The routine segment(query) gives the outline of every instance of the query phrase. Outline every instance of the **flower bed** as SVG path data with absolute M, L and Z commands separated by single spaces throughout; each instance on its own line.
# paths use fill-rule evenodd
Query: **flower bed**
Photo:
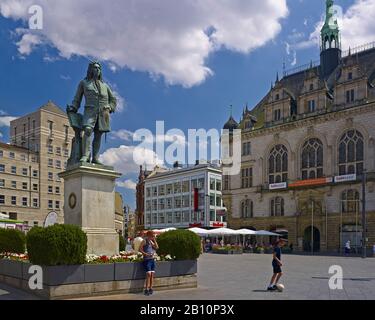
M 143 257 L 141 253 L 136 253 L 132 251 L 123 251 L 118 254 L 120 255 L 108 256 L 102 255 L 102 256 L 90 254 L 86 255 L 86 264 L 101 264 L 122 263 L 143 262 Z M 29 264 L 29 258 L 27 254 L 4 253 L 0 255 L 0 259 L 24 262 Z M 176 260 L 170 255 L 155 255 L 155 261 L 171 261 Z
M 231 245 L 222 246 L 214 245 L 212 251 L 212 253 L 217 254 L 241 254 L 243 253 L 243 249 L 241 246 Z

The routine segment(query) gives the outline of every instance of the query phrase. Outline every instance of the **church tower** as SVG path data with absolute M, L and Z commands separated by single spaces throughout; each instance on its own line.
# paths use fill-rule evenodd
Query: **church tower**
M 324 25 L 321 31 L 321 55 L 320 53 L 321 70 L 323 78 L 327 78 L 335 69 L 339 65 L 341 58 L 341 45 L 339 29 L 337 21 L 335 14 L 337 13 L 335 9 L 333 0 L 326 0 L 326 17 Z

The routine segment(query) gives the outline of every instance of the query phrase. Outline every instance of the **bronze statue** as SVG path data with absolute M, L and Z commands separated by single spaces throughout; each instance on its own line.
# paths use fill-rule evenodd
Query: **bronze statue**
M 73 141 L 71 158 L 69 160 L 69 165 L 79 162 L 91 162 L 95 164 L 101 164 L 99 161 L 99 156 L 102 134 L 111 131 L 110 124 L 110 114 L 115 112 L 117 104 L 116 98 L 110 88 L 102 79 L 102 72 L 100 62 L 91 62 L 88 67 L 86 78 L 80 82 L 72 104 L 67 106 L 67 111 L 70 123 L 75 132 L 75 137 Z M 85 98 L 85 107 L 83 116 L 77 113 L 80 107 L 83 95 Z M 92 145 L 92 157 L 90 157 L 91 134 L 95 134 Z

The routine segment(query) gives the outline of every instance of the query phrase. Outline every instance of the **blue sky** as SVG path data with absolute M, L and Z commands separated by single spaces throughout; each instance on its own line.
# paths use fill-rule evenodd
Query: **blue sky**
M 229 116 L 229 105 L 233 105 L 233 115 L 238 120 L 246 103 L 252 108 L 268 91 L 278 72 L 282 74 L 284 61 L 287 69 L 319 59 L 319 49 L 314 39 L 318 23 L 322 20 L 325 8 L 325 0 L 268 0 L 268 7 L 251 0 L 233 0 L 238 8 L 224 8 L 224 15 L 243 11 L 248 16 L 239 18 L 239 23 L 232 26 L 234 20 L 224 19 L 220 6 L 213 11 L 210 22 L 216 28 L 211 31 L 203 30 L 208 34 L 217 30 L 217 36 L 208 40 L 199 33 L 187 33 L 186 29 L 195 23 L 200 26 L 206 21 L 188 13 L 180 19 L 172 18 L 175 10 L 178 17 L 180 8 L 169 7 L 170 26 L 156 17 L 152 25 L 153 30 L 160 25 L 176 30 L 176 34 L 146 32 L 137 38 L 130 32 L 126 42 L 115 45 L 113 49 L 118 54 L 108 53 L 109 47 L 121 38 L 110 39 L 105 48 L 99 48 L 96 59 L 105 60 L 103 71 L 105 80 L 109 82 L 120 98 L 123 110 L 112 117 L 112 129 L 116 132 L 123 129 L 133 132 L 141 128 L 147 128 L 155 133 L 155 121 L 164 119 L 166 129 L 177 128 L 185 132 L 190 128 L 221 129 Z M 85 75 L 88 60 L 85 56 L 85 43 L 75 49 L 75 40 L 70 37 L 56 39 L 56 32 L 76 33 L 79 40 L 79 27 L 72 23 L 62 26 L 52 24 L 46 15 L 55 10 L 42 0 L 32 2 L 42 4 L 46 21 L 43 33 L 30 33 L 40 38 L 25 38 L 27 23 L 27 12 L 20 12 L 7 0 L 0 0 L 0 123 L 1 141 L 8 141 L 7 119 L 33 111 L 49 100 L 64 108 L 72 100 L 78 83 Z M 338 0 L 334 2 L 343 8 L 343 16 L 338 21 L 343 23 L 343 50 L 349 42 L 354 46 L 366 42 L 375 41 L 374 28 L 369 31 L 375 12 L 374 0 Z M 133 187 L 137 177 L 136 167 L 114 160 L 112 164 L 124 173 L 122 180 L 126 187 Z M 132 145 L 131 141 L 120 139 L 120 135 L 113 134 L 102 147 L 102 152 L 110 150 L 116 152 L 121 145 Z M 116 22 L 124 29 L 143 30 L 142 20 L 135 25 L 128 24 L 122 25 L 114 18 L 111 25 L 111 10 L 99 17 L 108 22 L 108 28 L 116 28 Z M 123 187 L 118 187 L 126 202 L 134 208 L 135 190 Z M 164 0 L 154 1 L 153 14 L 148 16 L 145 24 L 150 22 L 160 2 L 160 10 L 166 11 Z M 271 21 L 265 25 L 247 24 L 260 16 L 260 21 Z M 96 29 L 99 39 L 106 39 L 105 28 Z M 134 14 L 147 13 L 148 7 L 137 7 Z M 184 53 L 184 48 L 195 50 L 196 42 L 198 50 L 190 55 Z M 357 20 L 365 22 L 366 30 L 360 30 Z M 28 0 L 13 0 L 26 6 L 30 4 Z M 113 0 L 119 6 L 126 6 L 127 1 L 120 2 Z M 85 10 L 85 0 L 76 11 Z M 273 12 L 263 12 L 262 7 Z M 156 58 L 153 51 L 161 54 Z M 250 31 L 246 32 L 247 25 Z

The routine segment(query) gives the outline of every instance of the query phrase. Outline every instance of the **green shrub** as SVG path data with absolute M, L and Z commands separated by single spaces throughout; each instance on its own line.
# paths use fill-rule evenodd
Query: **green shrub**
M 169 254 L 177 260 L 194 260 L 198 258 L 201 252 L 201 241 L 199 236 L 192 232 L 187 230 L 175 230 L 163 233 L 158 236 L 157 240 L 159 247 L 158 254 L 163 255 Z
M 14 253 L 21 254 L 25 253 L 25 243 L 26 239 L 24 233 L 18 230 L 14 229 L 0 229 L 0 253 Z
M 126 245 L 125 247 L 125 242 L 124 238 L 120 233 L 119 235 L 119 251 L 125 251 Z
M 87 247 L 87 236 L 78 226 L 70 225 L 54 225 L 46 228 L 36 227 L 33 228 L 28 232 L 26 240 L 29 259 L 33 264 L 50 266 L 59 265 L 70 265 L 83 264 L 85 263 Z

